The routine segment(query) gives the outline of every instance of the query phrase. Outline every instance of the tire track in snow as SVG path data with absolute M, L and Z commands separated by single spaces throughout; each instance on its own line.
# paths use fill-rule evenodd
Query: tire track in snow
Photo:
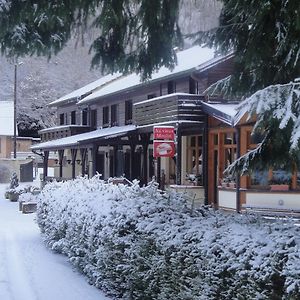
M 28 273 L 22 260 L 22 251 L 18 248 L 18 244 L 12 232 L 6 231 L 3 235 L 5 238 L 6 249 L 5 262 L 6 268 L 7 270 L 8 282 L 10 282 L 10 286 L 9 288 L 12 295 L 12 300 L 22 300 L 27 299 L 38 300 L 33 290 L 29 279 L 30 277 Z

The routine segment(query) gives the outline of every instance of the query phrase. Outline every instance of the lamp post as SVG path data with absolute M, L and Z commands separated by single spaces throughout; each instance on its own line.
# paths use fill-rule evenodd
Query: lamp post
M 15 63 L 14 68 L 14 135 L 13 150 L 14 154 L 13 155 L 15 160 L 17 156 L 16 154 L 17 150 L 17 139 L 16 135 L 17 127 L 17 111 L 16 107 L 17 101 L 17 66 L 18 66 L 24 63 L 22 62 L 18 63 Z

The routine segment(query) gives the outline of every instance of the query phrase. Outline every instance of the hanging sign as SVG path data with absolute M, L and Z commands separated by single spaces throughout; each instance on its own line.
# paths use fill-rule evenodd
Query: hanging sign
M 175 153 L 175 145 L 174 141 L 160 141 L 154 140 L 153 143 L 153 156 L 156 157 L 174 157 Z
M 172 126 L 154 126 L 153 129 L 153 139 L 156 140 L 165 140 L 174 141 L 175 136 L 174 131 L 174 127 Z

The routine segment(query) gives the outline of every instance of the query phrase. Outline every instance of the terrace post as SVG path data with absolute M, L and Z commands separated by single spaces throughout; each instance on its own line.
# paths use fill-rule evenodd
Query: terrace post
M 62 178 L 63 174 L 63 160 L 64 150 L 58 150 L 59 164 L 59 177 Z
M 147 164 L 148 163 L 147 158 L 148 149 L 150 137 L 150 134 L 148 133 L 146 134 L 141 134 L 141 142 L 143 153 L 143 157 L 142 174 L 142 182 L 143 184 L 147 184 L 148 171 Z
M 177 144 L 176 149 L 176 183 L 177 185 L 181 185 L 181 174 L 182 152 L 182 137 L 181 128 L 179 124 L 177 124 L 176 133 L 176 140 Z
M 207 205 L 208 205 L 208 118 L 209 117 L 205 116 L 205 123 L 203 131 L 203 145 L 202 164 L 203 169 L 202 171 L 204 190 L 204 204 Z
M 48 165 L 49 151 L 44 151 L 43 160 L 44 160 L 43 163 L 43 181 L 45 184 L 46 178 L 48 175 Z
M 81 157 L 81 161 L 82 165 L 81 166 L 81 171 L 83 177 L 85 174 L 86 157 L 87 155 L 87 148 L 81 148 L 80 151 Z
M 130 149 L 130 172 L 129 176 L 131 181 L 134 179 L 134 171 L 136 167 L 135 158 L 135 151 L 138 140 L 137 136 L 135 135 L 131 135 L 128 137 Z
M 130 171 L 129 178 L 132 182 L 134 175 L 134 171 L 133 171 L 135 168 L 135 161 L 134 157 L 135 153 L 136 144 L 132 143 L 130 143 Z
M 90 150 L 91 150 L 92 164 L 92 176 L 95 176 L 96 174 L 96 157 L 98 149 L 98 148 L 99 147 L 94 144 Z
M 71 156 L 72 172 L 72 179 L 76 178 L 75 177 L 75 166 L 76 168 L 75 164 L 77 153 L 77 149 L 71 149 Z

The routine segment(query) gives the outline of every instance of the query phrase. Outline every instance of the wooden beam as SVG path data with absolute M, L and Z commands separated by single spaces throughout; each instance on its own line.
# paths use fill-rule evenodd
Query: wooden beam
M 182 140 L 181 129 L 180 124 L 178 124 L 176 130 L 176 139 L 177 143 L 176 148 L 176 183 L 177 185 L 181 185 L 181 175 L 182 169 L 181 171 L 182 155 Z
M 98 146 L 94 145 L 92 146 L 94 147 L 90 148 L 92 160 L 92 176 L 95 176 L 96 174 L 96 158 L 98 150 Z
M 208 150 L 208 121 L 206 116 L 205 125 L 202 135 L 202 174 L 204 189 L 204 204 L 207 205 L 209 204 L 208 199 Z
M 59 177 L 62 178 L 63 176 L 63 161 L 64 153 L 64 149 L 60 150 L 58 150 L 59 164 Z
M 87 148 L 80 148 L 81 160 L 81 164 L 82 162 L 81 168 L 82 176 L 86 175 L 85 174 L 86 161 L 87 155 Z
M 72 179 L 76 178 L 75 177 L 75 167 L 76 167 L 75 165 L 77 153 L 77 149 L 71 149 L 71 157 L 72 173 Z
M 43 160 L 43 180 L 45 183 L 46 178 L 48 175 L 48 165 L 49 151 L 44 151 Z
M 148 178 L 148 148 L 150 141 L 150 133 L 142 133 L 144 134 L 140 134 L 140 141 L 142 148 L 143 157 L 142 170 L 142 184 L 147 184 Z

